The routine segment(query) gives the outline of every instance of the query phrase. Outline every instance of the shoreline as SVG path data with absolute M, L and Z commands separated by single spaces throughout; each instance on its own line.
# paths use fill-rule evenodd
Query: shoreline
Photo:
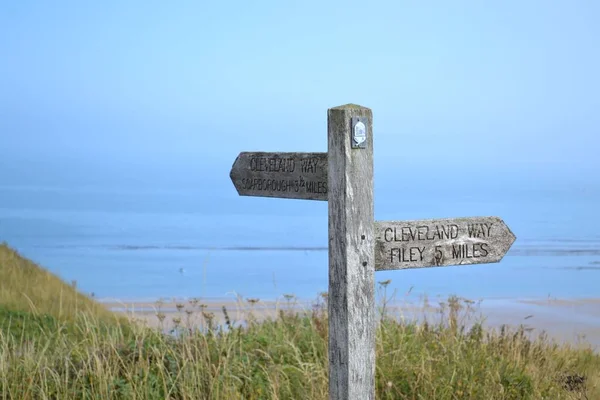
M 513 327 L 524 326 L 533 338 L 544 332 L 552 340 L 573 345 L 590 345 L 596 352 L 600 352 L 600 298 L 507 298 L 503 299 L 492 298 L 473 301 L 462 299 L 459 323 L 468 327 L 481 320 L 487 329 L 499 329 L 503 324 Z M 206 319 L 204 313 L 218 325 L 225 325 L 224 306 L 233 326 L 244 325 L 249 317 L 259 321 L 269 318 L 277 318 L 281 310 L 300 312 L 312 310 L 317 301 L 323 306 L 323 299 L 261 300 L 252 304 L 246 299 L 198 298 L 196 299 L 175 299 L 160 301 L 120 301 L 116 299 L 103 299 L 98 301 L 113 312 L 126 315 L 131 319 L 150 327 L 168 332 L 178 324 L 182 326 L 204 326 Z M 448 315 L 447 301 L 418 299 L 409 297 L 386 303 L 386 314 L 398 320 L 413 322 L 439 322 L 443 315 Z M 382 305 L 377 301 L 377 319 Z
M 171 305 L 178 303 L 188 303 L 194 300 L 203 303 L 212 305 L 219 304 L 235 304 L 244 303 L 254 298 L 259 300 L 258 304 L 266 304 L 270 305 L 287 303 L 289 301 L 283 295 L 276 299 L 270 298 L 266 299 L 253 297 L 178 297 L 174 296 L 170 297 L 152 298 L 118 298 L 114 297 L 96 298 L 92 298 L 97 302 L 106 306 L 111 307 L 126 305 L 140 305 L 153 306 L 158 304 Z M 463 300 L 468 300 L 473 302 L 497 306 L 513 306 L 517 304 L 543 305 L 562 306 L 591 305 L 596 305 L 600 306 L 600 297 L 565 297 L 561 298 L 555 297 L 497 297 L 469 298 L 461 296 L 455 296 Z M 434 297 L 426 296 L 416 296 L 407 295 L 403 296 L 397 296 L 387 303 L 399 305 L 421 303 L 426 302 L 436 304 L 447 301 L 450 296 L 443 296 L 439 295 Z M 290 301 L 306 304 L 313 303 L 322 296 L 314 296 L 311 298 L 300 298 L 292 296 Z M 377 305 L 380 299 L 375 299 Z

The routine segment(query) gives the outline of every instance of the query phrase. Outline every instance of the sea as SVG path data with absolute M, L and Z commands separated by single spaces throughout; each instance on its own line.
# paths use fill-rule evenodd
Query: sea
M 101 300 L 140 301 L 193 298 L 234 299 L 239 297 L 275 300 L 289 293 L 301 299 L 315 299 L 328 288 L 328 258 L 327 203 L 319 201 L 239 197 L 229 181 L 216 188 L 211 185 L 177 188 L 129 187 L 0 186 L 0 240 L 87 294 Z M 588 298 L 600 296 L 600 190 L 596 188 L 528 184 L 487 186 L 483 188 L 453 190 L 453 186 L 425 185 L 418 190 L 393 183 L 375 186 L 375 216 L 377 220 L 401 220 L 479 216 L 499 216 L 518 238 L 499 263 L 375 272 L 376 282 L 391 280 L 387 294 L 439 297 L 455 295 L 471 299 L 495 299 Z

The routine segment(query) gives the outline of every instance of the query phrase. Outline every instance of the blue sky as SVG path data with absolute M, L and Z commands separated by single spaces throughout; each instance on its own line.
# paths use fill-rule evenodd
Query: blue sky
M 20 0 L 0 3 L 0 180 L 7 184 L 38 185 L 149 184 L 214 185 L 229 196 L 236 194 L 227 174 L 239 151 L 326 151 L 326 109 L 350 102 L 373 108 L 374 120 L 376 188 L 418 182 L 427 185 L 437 179 L 515 182 L 542 181 L 550 185 L 575 180 L 584 185 L 598 185 L 600 137 L 600 3 L 593 1 L 374 1 L 366 2 L 300 1 L 213 2 L 195 1 L 60 1 L 48 2 Z

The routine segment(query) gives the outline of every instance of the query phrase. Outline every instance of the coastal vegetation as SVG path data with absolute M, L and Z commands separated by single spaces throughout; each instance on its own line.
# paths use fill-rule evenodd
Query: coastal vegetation
M 301 312 L 293 311 L 294 295 L 284 295 L 272 318 L 262 319 L 255 316 L 260 299 L 239 300 L 239 310 L 221 309 L 223 323 L 197 298 L 180 305 L 174 314 L 159 313 L 158 318 L 165 323 L 170 319 L 174 330 L 165 333 L 110 311 L 91 297 L 79 293 L 74 284 L 69 285 L 4 244 L 0 246 L 0 399 L 328 399 L 327 325 L 327 295 L 318 296 L 312 307 Z M 555 343 L 543 335 L 531 338 L 525 327 L 487 329 L 479 322 L 465 324 L 465 318 L 472 310 L 470 301 L 452 297 L 440 309 L 436 320 L 400 321 L 389 314 L 385 281 L 378 284 L 383 294 L 380 300 L 377 333 L 376 391 L 378 399 L 600 399 L 600 356 L 591 349 Z M 241 311 L 244 322 L 231 319 L 234 311 Z M 188 323 L 192 315 L 200 318 L 200 325 Z

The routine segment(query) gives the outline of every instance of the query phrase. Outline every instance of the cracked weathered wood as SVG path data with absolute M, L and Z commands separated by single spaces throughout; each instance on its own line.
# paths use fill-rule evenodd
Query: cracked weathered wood
M 376 270 L 390 270 L 412 268 L 488 263 L 499 262 L 510 248 L 516 238 L 502 219 L 495 217 L 466 217 L 462 218 L 421 220 L 413 221 L 376 221 L 375 226 L 375 254 Z
M 230 173 L 230 177 L 239 195 L 246 196 L 271 197 L 295 199 L 320 200 L 327 201 L 327 153 L 312 153 L 290 152 L 277 153 L 267 152 L 242 152 L 237 156 Z
M 328 201 L 329 222 L 329 293 L 328 300 L 329 322 L 329 391 L 331 400 L 374 400 L 375 385 L 374 246 L 373 173 L 373 148 L 372 113 L 370 109 L 351 105 L 328 109 L 329 196 Z M 351 117 L 367 117 L 367 134 L 366 149 L 351 149 Z

